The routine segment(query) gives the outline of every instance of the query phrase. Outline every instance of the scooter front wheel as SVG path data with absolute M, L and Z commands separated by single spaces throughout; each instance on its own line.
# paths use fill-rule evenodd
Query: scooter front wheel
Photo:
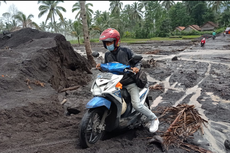
M 104 130 L 100 128 L 99 127 L 103 114 L 106 108 L 102 107 L 98 108 L 92 109 L 87 110 L 87 111 L 84 115 L 81 121 L 79 131 L 79 136 L 80 146 L 83 148 L 87 148 L 91 146 L 97 142 L 99 140 L 100 140 L 104 133 Z

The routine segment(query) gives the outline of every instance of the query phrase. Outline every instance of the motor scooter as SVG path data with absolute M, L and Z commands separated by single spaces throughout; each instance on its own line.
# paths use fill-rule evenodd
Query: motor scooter
M 214 34 L 212 37 L 213 41 L 216 37 Z
M 126 88 L 122 87 L 120 83 L 124 73 L 132 73 L 132 70 L 130 69 L 130 65 L 124 65 L 120 63 L 106 63 L 100 65 L 103 72 L 98 74 L 91 87 L 91 91 L 94 97 L 87 103 L 86 107 L 87 109 L 80 123 L 79 131 L 79 135 L 80 147 L 85 148 L 90 147 L 100 140 L 105 133 L 106 132 L 110 132 L 127 128 L 131 129 L 145 125 L 147 122 L 147 117 L 135 110 L 132 106 L 131 102 L 131 98 Z M 141 103 L 145 105 L 150 109 L 148 96 L 149 88 L 147 84 L 145 88 L 140 89 L 139 95 Z M 136 55 L 130 60 L 140 61 L 142 58 L 142 56 Z M 94 52 L 93 55 L 94 57 L 98 57 L 100 53 Z
M 206 41 L 204 37 L 201 41 L 201 46 L 202 48 L 205 44 L 205 40 Z

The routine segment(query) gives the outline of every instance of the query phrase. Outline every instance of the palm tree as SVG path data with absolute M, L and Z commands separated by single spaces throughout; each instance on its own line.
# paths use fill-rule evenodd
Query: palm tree
M 47 26 L 45 22 L 44 21 L 40 24 L 39 28 L 40 26 L 39 30 L 43 31 L 47 31 L 48 26 Z
M 139 6 L 140 8 L 138 9 L 142 10 L 144 8 L 146 11 L 148 6 L 148 1 L 143 0 L 139 0 L 140 4 Z
M 12 17 L 11 13 L 7 12 L 6 12 L 2 14 L 3 17 L 5 22 L 9 23 L 11 19 L 11 15 Z
M 93 58 L 90 44 L 90 40 L 88 32 L 87 18 L 86 14 L 85 5 L 85 1 L 80 1 L 81 11 L 81 16 L 83 24 L 84 38 L 85 48 L 87 56 L 88 59 L 91 65 L 92 66 L 96 66 L 96 62 L 94 60 L 94 58 Z
M 122 24 L 126 27 L 129 27 L 129 29 L 133 29 L 132 28 L 131 24 L 133 20 L 132 19 L 132 15 L 133 11 L 130 4 L 126 4 L 128 5 L 125 5 L 123 11 L 122 9 L 122 14 L 121 15 L 122 21 L 127 21 L 123 23 L 125 24 Z
M 80 16 L 81 11 L 80 13 L 81 10 L 80 1 L 76 2 L 72 7 L 72 12 L 78 11 L 75 17 L 75 19 L 79 18 Z M 93 10 L 89 8 L 90 6 L 93 7 L 93 4 L 91 3 L 86 3 L 85 6 L 86 11 L 87 19 L 90 19 L 92 17 L 93 11 Z
M 223 1 L 210 1 L 208 2 L 209 8 L 210 6 L 212 10 L 216 13 L 219 11 L 222 6 L 224 6 L 225 2 Z
M 109 10 L 111 10 L 111 14 L 116 16 L 120 16 L 120 12 L 122 9 L 123 3 L 119 1 L 108 1 L 110 2 L 110 6 Z
M 142 7 L 137 7 L 141 5 L 139 4 L 141 3 L 135 2 L 131 5 L 131 11 L 132 9 L 131 13 L 132 11 L 132 19 L 136 21 L 138 21 L 142 19 L 142 12 L 140 8 Z
M 31 14 L 28 16 L 27 16 L 23 13 L 19 11 L 16 15 L 13 16 L 13 18 L 21 23 L 22 27 L 22 28 L 31 27 L 38 27 L 36 23 L 31 20 L 31 18 L 35 17 Z
M 94 20 L 95 20 L 101 16 L 101 11 L 97 10 L 96 10 L 94 14 Z
M 75 21 L 73 24 L 73 28 L 71 34 L 72 36 L 77 37 L 79 46 L 80 46 L 80 38 L 82 35 L 82 28 L 83 28 L 81 23 L 78 19 L 78 21 Z
M 54 31 L 55 27 L 55 23 L 53 22 L 49 22 L 47 25 L 48 31 L 52 32 L 56 32 Z
M 161 4 L 165 7 L 168 12 L 171 7 L 172 6 L 176 3 L 173 1 L 169 1 L 171 0 L 167 1 L 163 1 Z
M 48 13 L 45 23 L 50 19 L 52 23 L 56 24 L 55 17 L 56 13 L 62 21 L 63 19 L 64 21 L 61 11 L 66 12 L 66 9 L 60 6 L 57 5 L 61 2 L 64 2 L 62 1 L 38 1 L 38 3 L 42 3 L 43 4 L 39 6 L 39 10 L 40 12 L 38 16 L 39 18 L 44 15 L 44 14 L 48 12 Z M 54 29 L 56 33 L 57 31 L 57 27 L 55 25 Z

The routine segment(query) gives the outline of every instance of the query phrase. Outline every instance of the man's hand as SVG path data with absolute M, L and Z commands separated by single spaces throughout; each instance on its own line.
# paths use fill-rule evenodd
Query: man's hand
M 101 64 L 99 62 L 96 66 L 97 69 L 100 70 L 101 70 Z
M 132 69 L 134 73 L 138 73 L 139 71 L 140 70 L 136 67 L 132 67 L 134 68 L 130 68 Z

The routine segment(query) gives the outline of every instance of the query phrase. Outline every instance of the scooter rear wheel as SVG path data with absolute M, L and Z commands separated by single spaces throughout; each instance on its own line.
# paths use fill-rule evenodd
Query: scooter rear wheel
M 79 131 L 79 136 L 80 146 L 83 148 L 87 148 L 91 146 L 97 142 L 99 140 L 100 140 L 104 133 L 104 131 L 100 129 L 99 130 L 99 125 L 101 121 L 103 114 L 106 108 L 102 107 L 98 108 L 92 109 L 87 110 L 87 111 L 84 115 L 81 121 Z

